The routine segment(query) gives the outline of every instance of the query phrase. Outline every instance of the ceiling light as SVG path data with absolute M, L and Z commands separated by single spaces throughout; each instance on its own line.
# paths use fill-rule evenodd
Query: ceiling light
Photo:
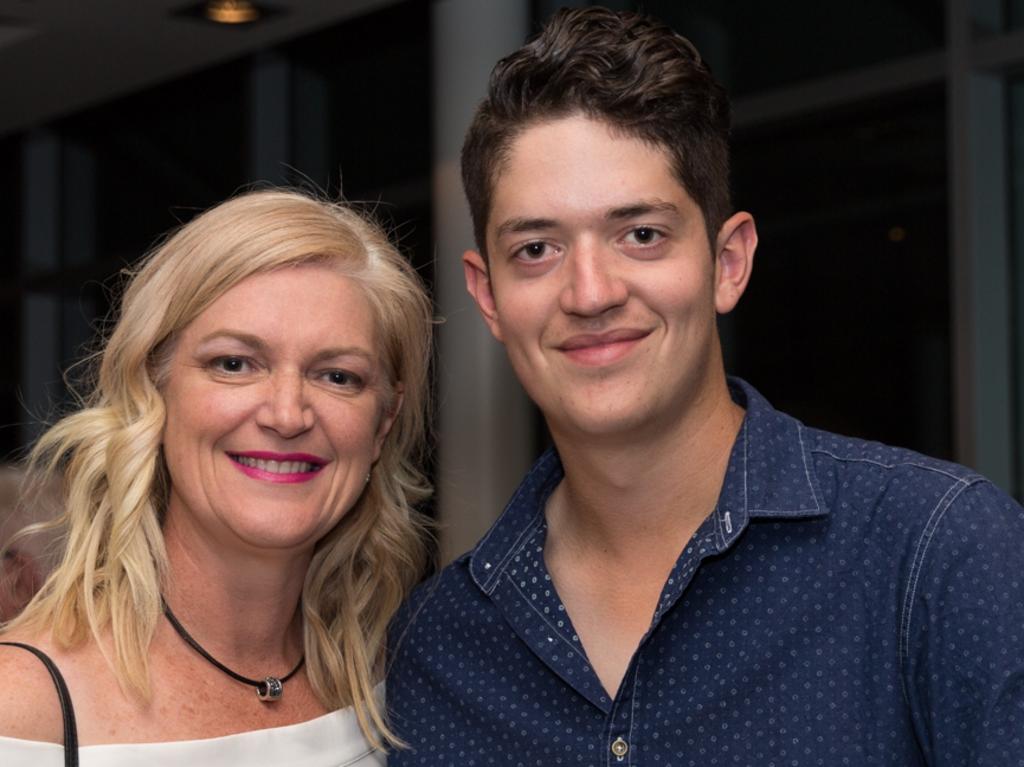
M 195 2 L 172 12 L 175 16 L 193 19 L 222 26 L 247 27 L 266 20 L 282 13 L 281 8 L 253 0 L 204 0 L 200 2 Z
M 253 22 L 260 18 L 260 9 L 248 0 L 208 0 L 204 9 L 204 15 L 213 22 L 225 24 L 243 24 Z

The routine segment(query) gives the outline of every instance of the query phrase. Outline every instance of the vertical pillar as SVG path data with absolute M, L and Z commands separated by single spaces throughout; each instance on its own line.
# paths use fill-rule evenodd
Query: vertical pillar
M 442 525 L 441 556 L 445 562 L 473 545 L 493 522 L 530 463 L 533 450 L 533 409 L 507 362 L 504 350 L 489 334 L 465 290 L 461 254 L 474 246 L 472 228 L 461 186 L 459 158 L 463 137 L 476 106 L 484 95 L 490 71 L 498 59 L 521 45 L 528 33 L 530 14 L 527 0 L 438 0 L 432 6 L 434 135 L 433 199 L 436 250 L 435 281 L 438 310 L 445 319 L 439 330 L 438 399 L 438 514 Z
M 282 184 L 288 180 L 288 168 L 291 161 L 290 108 L 290 66 L 288 61 L 280 52 L 268 51 L 256 55 L 253 60 L 250 78 L 250 91 L 249 123 L 250 129 L 249 166 L 250 180 Z
M 1012 225 L 1012 259 L 1014 268 L 1015 352 L 1016 432 L 1016 488 L 1018 500 L 1024 493 L 1024 81 L 1018 79 L 1009 86 L 1009 103 L 1011 134 L 1010 159 L 1012 163 L 1011 175 Z
M 1002 76 L 971 70 L 970 53 L 973 26 L 988 19 L 975 17 L 990 11 L 994 3 L 947 0 L 947 23 L 949 39 L 949 117 L 953 359 L 954 369 L 955 437 L 958 460 L 972 466 L 1012 493 L 1014 454 L 1011 346 L 1010 261 L 1008 206 L 1006 111 Z
M 299 177 L 299 183 L 306 183 L 327 194 L 331 168 L 329 164 L 329 122 L 328 118 L 329 90 L 325 80 L 319 73 L 294 65 L 292 73 L 292 162 Z

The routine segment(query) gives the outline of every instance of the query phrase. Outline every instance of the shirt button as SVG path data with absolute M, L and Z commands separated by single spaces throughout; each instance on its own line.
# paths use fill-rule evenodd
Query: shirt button
M 611 753 L 620 759 L 626 755 L 629 749 L 628 743 L 623 738 L 619 737 L 610 745 Z

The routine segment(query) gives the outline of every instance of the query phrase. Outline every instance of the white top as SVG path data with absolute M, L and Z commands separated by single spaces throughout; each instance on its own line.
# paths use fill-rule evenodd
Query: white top
M 385 754 L 369 745 L 360 729 L 353 708 L 345 708 L 308 721 L 292 725 L 258 730 L 208 739 L 153 743 L 89 745 L 79 747 L 79 764 L 84 767 L 232 767 L 247 764 L 287 765 L 293 767 L 381 767 L 387 763 Z M 62 745 L 0 736 L 0 764 L 4 767 L 64 767 L 64 750 Z

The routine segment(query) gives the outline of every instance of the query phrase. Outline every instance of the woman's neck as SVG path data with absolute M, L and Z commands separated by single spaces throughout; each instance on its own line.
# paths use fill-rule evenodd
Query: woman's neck
M 182 625 L 204 649 L 223 663 L 244 674 L 243 667 L 269 668 L 268 673 L 280 672 L 296 662 L 302 653 L 302 618 L 299 606 L 305 576 L 312 552 L 289 556 L 279 553 L 269 556 L 217 549 L 169 516 L 164 528 L 168 565 L 163 596 Z

